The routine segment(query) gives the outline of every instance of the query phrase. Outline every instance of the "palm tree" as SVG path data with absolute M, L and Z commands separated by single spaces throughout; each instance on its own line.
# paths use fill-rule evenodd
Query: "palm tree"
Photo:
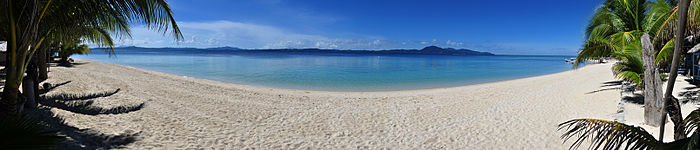
M 614 74 L 617 78 L 629 80 L 637 84 L 639 88 L 644 88 L 643 81 L 643 75 L 644 71 L 642 57 L 642 49 L 635 46 L 641 46 L 640 44 L 636 44 L 641 41 L 635 38 L 634 43 L 626 49 L 621 51 L 617 51 L 611 54 L 621 61 L 615 64 L 614 64 L 612 69 Z
M 645 0 L 607 0 L 602 6 L 597 9 L 592 18 L 589 25 L 586 28 L 585 34 L 586 40 L 583 47 L 579 52 L 573 66 L 577 66 L 584 61 L 592 59 L 600 59 L 606 57 L 616 57 L 612 54 L 622 51 L 632 44 L 634 37 L 640 37 L 645 28 L 643 26 L 646 19 L 646 13 L 647 9 Z
M 60 51 L 59 50 L 59 55 L 60 59 L 59 63 L 63 65 L 69 65 L 68 57 L 69 57 L 74 54 L 81 54 L 81 55 L 90 53 L 91 51 L 88 47 L 87 45 L 83 44 L 78 45 L 78 43 L 74 42 L 72 43 L 68 43 L 64 44 Z
M 644 70 L 642 62 L 640 37 L 645 32 L 646 24 L 648 18 L 646 13 L 648 9 L 646 0 L 608 0 L 596 10 L 589 24 L 586 28 L 585 36 L 586 40 L 582 48 L 579 52 L 574 63 L 574 67 L 578 67 L 583 61 L 594 59 L 600 59 L 610 57 L 620 60 L 619 63 L 614 64 L 613 71 L 616 77 L 624 80 L 631 81 L 638 85 L 643 85 L 643 76 Z M 637 87 L 644 88 L 642 86 Z
M 586 138 L 591 138 L 592 142 L 589 148 L 596 149 L 619 149 L 623 147 L 627 149 L 700 149 L 700 136 L 697 130 L 700 125 L 700 109 L 695 110 L 683 120 L 680 114 L 680 108 L 677 101 L 672 95 L 680 57 L 681 47 L 675 47 L 671 64 L 671 70 L 669 79 L 664 97 L 666 100 L 667 107 L 670 114 L 674 114 L 677 116 L 671 116 L 675 126 L 675 141 L 670 143 L 663 143 L 664 126 L 660 126 L 660 133 L 659 140 L 657 140 L 642 128 L 615 122 L 593 119 L 576 119 L 565 122 L 559 125 L 559 130 L 567 130 L 561 137 L 566 141 L 573 137 L 579 137 L 573 143 L 570 148 L 577 148 Z M 681 0 L 677 7 L 678 13 L 678 27 L 675 33 L 675 45 L 684 45 L 680 42 L 685 36 L 686 18 L 688 13 L 692 19 L 693 15 L 693 7 L 689 11 L 687 6 L 698 6 L 695 0 L 692 3 L 687 0 Z M 662 122 L 665 122 L 666 113 L 664 111 Z M 684 136 L 691 133 L 690 137 Z
M 662 1 L 650 2 L 650 8 L 651 8 L 648 16 L 647 26 L 649 33 L 653 39 L 655 48 L 660 50 L 655 61 L 660 64 L 669 65 L 671 62 L 672 53 L 675 44 L 674 35 L 676 29 L 678 16 L 678 1 Z M 683 41 L 692 44 L 696 44 L 700 43 L 700 1 L 694 0 L 690 0 L 690 6 L 687 12 L 688 16 L 686 23 L 684 35 L 687 35 L 683 38 L 690 41 Z
M 671 0 L 663 0 L 648 2 L 644 0 L 607 0 L 601 7 L 597 9 L 586 29 L 585 35 L 586 39 L 582 49 L 580 50 L 574 63 L 574 67 L 587 60 L 598 59 L 609 57 L 615 58 L 623 62 L 614 65 L 618 68 L 613 71 L 618 78 L 638 83 L 642 83 L 644 70 L 642 65 L 634 65 L 635 62 L 627 62 L 628 60 L 633 61 L 637 58 L 641 59 L 641 53 L 629 53 L 628 49 L 635 48 L 641 49 L 639 39 L 643 33 L 649 33 L 654 43 L 655 49 L 660 50 L 657 55 L 655 61 L 660 64 L 666 65 L 670 64 L 674 42 L 673 35 L 677 18 L 677 1 Z M 690 5 L 688 22 L 686 32 L 695 37 L 700 37 L 700 2 L 693 0 Z M 694 38 L 695 43 L 700 42 L 700 38 Z M 633 56 L 629 54 L 639 54 L 639 57 Z
M 182 36 L 173 17 L 170 9 L 165 0 L 106 0 L 102 1 L 88 0 L 34 0 L 20 1 L 6 0 L 0 4 L 0 9 L 9 14 L 1 16 L 0 24 L 6 24 L 0 27 L 0 39 L 8 39 L 9 62 L 6 68 L 8 73 L 0 105 L 2 113 L 9 114 L 18 114 L 16 106 L 19 102 L 18 97 L 18 88 L 22 81 L 22 76 L 37 50 L 41 48 L 44 41 L 51 38 L 70 39 L 76 36 L 86 38 L 89 42 L 104 46 L 112 46 L 110 33 L 114 33 L 129 36 L 129 23 L 138 23 L 146 25 L 150 28 L 165 32 L 171 31 L 178 41 Z M 94 30 L 84 30 L 90 28 Z M 90 35 L 87 31 L 92 31 Z

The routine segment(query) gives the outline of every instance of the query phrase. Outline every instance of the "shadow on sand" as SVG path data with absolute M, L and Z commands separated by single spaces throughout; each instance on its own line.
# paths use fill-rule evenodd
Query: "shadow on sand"
M 636 86 L 629 85 L 629 83 L 625 83 L 622 81 L 610 81 L 606 82 L 603 82 L 600 89 L 585 93 L 587 94 L 591 94 L 605 91 L 614 90 L 623 90 L 623 92 L 630 92 L 635 90 Z M 626 86 L 621 86 L 621 85 L 625 85 Z
M 679 97 L 677 97 L 680 103 L 684 103 L 693 102 L 695 103 L 700 102 L 700 90 L 698 86 L 697 82 L 695 83 L 690 79 L 683 80 L 694 86 L 688 87 L 683 88 L 683 91 L 679 92 Z
M 636 93 L 631 96 L 626 96 L 622 97 L 622 101 L 627 102 L 625 103 L 630 103 L 643 105 L 644 103 L 644 95 L 640 94 L 636 94 Z
M 125 106 L 120 106 L 109 109 L 93 106 L 94 101 L 90 99 L 93 99 L 103 97 L 107 97 L 117 93 L 121 90 L 117 88 L 117 90 L 110 92 L 95 93 L 82 95 L 76 94 L 61 94 L 50 96 L 43 96 L 43 100 L 38 103 L 47 106 L 52 107 L 76 113 L 88 115 L 111 114 L 118 114 L 127 113 L 135 111 L 142 109 L 145 105 L 145 102 L 137 105 Z
M 71 68 L 75 66 L 87 64 L 90 62 L 73 62 L 71 63 L 54 63 L 50 66 L 53 67 L 62 67 Z
M 33 110 L 25 110 L 29 116 L 42 121 L 51 129 L 60 130 L 59 135 L 66 136 L 66 141 L 56 149 L 104 149 L 119 148 L 134 142 L 137 140 L 139 134 L 129 130 L 117 135 L 104 134 L 90 129 L 80 129 L 67 124 L 63 119 L 50 110 L 54 108 L 87 115 L 114 114 L 120 114 L 138 111 L 144 107 L 146 103 L 130 106 L 120 106 L 109 109 L 93 106 L 94 98 L 108 97 L 118 93 L 121 89 L 115 89 L 117 90 L 98 93 L 84 94 L 72 94 L 66 93 L 49 96 L 42 96 L 42 100 L 39 101 L 40 107 Z M 45 93 L 59 86 L 66 85 L 72 81 L 68 81 L 51 86 L 47 86 L 40 92 Z
M 73 82 L 71 81 L 68 81 L 64 82 L 56 84 L 44 83 L 43 87 L 45 87 L 39 90 L 40 94 L 44 94 L 56 88 L 57 87 L 59 87 L 67 84 Z

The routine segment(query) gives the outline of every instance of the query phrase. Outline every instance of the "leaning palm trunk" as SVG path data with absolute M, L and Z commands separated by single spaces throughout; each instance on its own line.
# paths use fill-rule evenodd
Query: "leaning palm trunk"
M 672 95 L 673 90 L 677 75 L 680 58 L 681 48 L 683 48 L 683 41 L 686 25 L 687 16 L 688 12 L 688 8 L 690 4 L 690 0 L 681 0 L 678 4 L 678 19 L 677 24 L 678 22 L 675 39 L 675 44 L 673 57 L 671 65 L 671 68 L 666 90 L 664 97 L 667 101 L 671 101 L 674 99 Z M 659 137 L 660 141 L 663 141 L 664 129 L 663 124 L 660 128 Z M 666 122 L 666 111 L 664 107 L 664 109 L 661 122 Z M 681 137 L 676 137 L 677 139 Z

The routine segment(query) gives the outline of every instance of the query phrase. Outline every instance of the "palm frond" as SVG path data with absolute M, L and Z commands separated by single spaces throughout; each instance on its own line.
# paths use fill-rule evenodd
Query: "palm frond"
M 614 16 L 611 11 L 607 7 L 603 5 L 598 8 L 594 14 L 589 24 L 586 29 L 585 36 L 586 39 L 590 39 L 589 38 L 596 28 L 599 28 L 599 26 L 604 25 L 609 26 L 612 31 L 617 31 L 619 30 L 615 28 L 613 21 L 615 17 Z M 609 34 L 607 35 L 602 35 L 604 36 L 608 36 Z
M 669 2 L 665 1 L 657 1 L 655 2 L 650 2 L 647 6 L 649 11 L 647 19 L 645 22 L 645 30 L 643 31 L 647 31 L 653 39 L 657 33 L 653 31 L 658 31 L 670 18 L 673 13 L 675 13 L 675 5 L 672 6 Z
M 687 116 L 686 117 L 683 122 L 685 123 L 686 129 L 686 133 L 689 134 L 690 134 L 698 129 L 697 128 L 700 126 L 700 109 L 697 109 L 693 111 Z
M 588 40 L 583 47 L 579 52 L 574 62 L 573 67 L 577 67 L 582 63 L 588 60 L 593 59 L 597 59 L 605 57 L 611 56 L 616 47 L 610 43 L 606 41 L 599 39 L 594 39 L 592 40 Z
M 641 127 L 635 127 L 617 122 L 595 119 L 575 119 L 559 124 L 558 130 L 564 130 L 565 132 L 561 137 L 565 142 L 573 138 L 576 139 L 569 148 L 572 149 L 578 148 L 586 139 L 591 141 L 590 149 L 614 150 L 623 148 L 626 149 L 652 149 L 660 146 L 664 143 L 658 141 Z
M 638 87 L 644 87 L 643 84 L 643 79 L 642 74 L 643 76 L 643 71 L 639 72 L 636 66 L 630 63 L 624 62 L 619 62 L 615 64 L 614 64 L 612 68 L 613 70 L 613 74 L 614 74 L 616 78 L 629 81 L 633 81 L 636 84 L 641 86 Z
M 646 15 L 646 0 L 610 0 L 606 3 L 613 14 L 618 17 L 618 23 L 621 23 L 624 31 L 643 30 L 643 26 Z
M 657 20 L 658 24 L 651 28 L 649 32 L 654 34 L 654 44 L 656 47 L 660 47 L 666 42 L 674 38 L 677 26 L 677 6 L 673 4 L 673 7 L 665 18 L 660 18 Z M 688 9 L 688 14 L 686 27 L 685 31 L 685 35 L 700 36 L 700 0 L 692 0 Z M 691 42 L 697 42 L 696 40 Z
M 674 43 L 675 39 L 671 39 L 673 40 L 668 41 L 661 49 L 657 55 L 655 59 L 655 63 L 660 63 L 668 64 L 672 63 L 670 62 L 672 58 L 675 42 Z

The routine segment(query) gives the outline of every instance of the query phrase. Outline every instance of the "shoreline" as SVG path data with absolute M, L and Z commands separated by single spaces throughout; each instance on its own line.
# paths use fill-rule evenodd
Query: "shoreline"
M 427 90 L 432 90 L 447 89 L 456 88 L 486 84 L 496 83 L 500 82 L 504 82 L 523 79 L 532 78 L 557 74 L 571 71 L 575 71 L 584 67 L 588 66 L 588 65 L 581 67 L 553 73 L 548 73 L 536 75 L 521 77 L 517 77 L 509 79 L 500 80 L 492 81 L 485 81 L 481 82 L 469 83 L 463 85 L 445 86 L 434 87 L 422 88 L 415 88 L 392 90 L 394 89 L 386 90 L 360 91 L 356 91 L 348 90 L 350 91 L 336 90 L 322 90 L 302 89 L 288 88 L 249 84 L 232 82 L 200 78 L 196 77 L 186 76 L 163 72 L 151 70 L 130 66 L 97 61 L 85 59 L 74 59 L 77 61 L 84 61 L 88 62 L 109 64 L 132 69 L 136 69 L 141 71 L 153 73 L 158 73 L 167 75 L 193 79 L 211 81 L 216 82 L 220 82 L 224 84 L 232 84 L 254 88 L 278 89 L 287 90 L 309 91 L 318 92 L 345 92 L 360 93 L 383 92 L 407 92 Z M 536 54 L 532 56 L 537 56 Z
M 160 148 L 198 148 L 215 147 L 233 149 L 255 148 L 268 149 L 288 149 L 305 148 L 328 149 L 367 148 L 429 149 L 441 148 L 464 149 L 564 149 L 570 145 L 563 144 L 556 126 L 560 123 L 575 118 L 596 118 L 610 120 L 615 118 L 621 91 L 615 89 L 605 90 L 604 83 L 616 80 L 610 71 L 611 64 L 595 64 L 574 70 L 540 76 L 457 87 L 420 90 L 377 92 L 331 92 L 257 87 L 203 79 L 185 77 L 126 66 L 97 62 L 78 60 L 74 67 L 52 67 L 47 82 L 59 86 L 44 94 L 51 103 L 41 107 L 50 111 L 50 116 L 64 118 L 66 126 L 72 127 L 61 132 L 82 132 L 86 130 L 112 137 L 133 137 L 133 141 L 125 142 L 122 148 L 133 149 Z M 82 108 L 110 110 L 127 106 L 144 106 L 137 109 L 129 109 L 125 112 L 103 114 L 85 113 Z M 76 143 L 91 137 L 70 136 Z M 79 96 L 78 100 L 63 101 L 60 97 Z M 98 141 L 95 147 L 110 147 L 99 144 L 115 142 Z M 78 108 L 70 107 L 78 103 Z

